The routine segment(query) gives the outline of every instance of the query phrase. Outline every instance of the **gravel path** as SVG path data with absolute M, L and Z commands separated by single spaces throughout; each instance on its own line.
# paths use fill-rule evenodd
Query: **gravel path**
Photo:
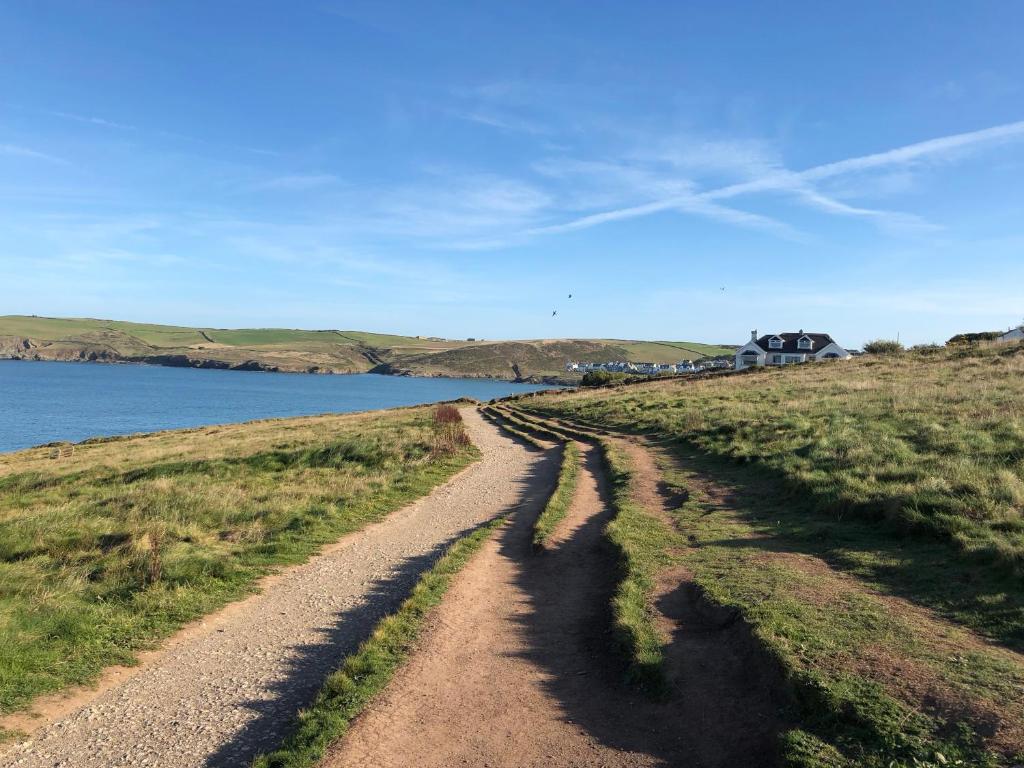
M 428 496 L 353 535 L 303 565 L 287 570 L 260 594 L 207 619 L 138 672 L 68 716 L 41 729 L 30 739 L 0 755 L 0 766 L 91 768 L 138 766 L 222 768 L 247 765 L 254 755 L 279 745 L 298 709 L 309 703 L 327 672 L 364 639 L 380 617 L 398 606 L 418 576 L 453 538 L 479 523 L 518 506 L 542 504 L 556 472 L 552 455 L 533 453 L 502 435 L 472 409 L 463 409 L 468 431 L 484 457 Z

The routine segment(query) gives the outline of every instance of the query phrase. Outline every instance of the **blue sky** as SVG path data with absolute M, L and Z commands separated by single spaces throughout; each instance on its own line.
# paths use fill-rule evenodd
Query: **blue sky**
M 751 330 L 825 330 L 850 347 L 879 336 L 915 342 L 942 341 L 957 331 L 1005 328 L 1024 317 L 1024 4 L 987 2 L 738 3 L 598 2 L 433 3 L 337 2 L 15 2 L 0 4 L 0 313 L 94 316 L 192 325 L 322 327 L 496 338 L 588 336 L 742 342 Z

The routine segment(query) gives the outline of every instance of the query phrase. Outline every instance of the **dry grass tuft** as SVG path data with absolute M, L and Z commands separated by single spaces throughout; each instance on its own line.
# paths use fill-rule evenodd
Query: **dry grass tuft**
M 472 444 L 466 431 L 462 416 L 458 408 L 447 404 L 440 404 L 434 408 L 433 417 L 434 435 L 433 439 L 432 454 L 438 456 L 452 455 L 467 448 Z

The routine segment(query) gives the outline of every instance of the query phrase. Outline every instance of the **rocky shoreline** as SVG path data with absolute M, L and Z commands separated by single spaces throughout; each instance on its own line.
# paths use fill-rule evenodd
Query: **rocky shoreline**
M 555 386 L 574 386 L 579 382 L 556 376 L 511 376 L 505 377 L 468 373 L 420 372 L 399 367 L 389 363 L 381 363 L 364 370 L 335 368 L 317 365 L 282 365 L 251 359 L 236 362 L 210 357 L 196 357 L 181 353 L 161 354 L 124 355 L 105 349 L 52 349 L 40 346 L 28 339 L 22 339 L 15 345 L 0 345 L 0 360 L 21 360 L 25 361 L 155 365 L 165 367 L 188 368 L 275 373 L 294 373 L 324 375 L 345 375 L 369 373 L 381 375 L 427 378 L 449 378 L 482 379 L 530 384 L 547 384 Z

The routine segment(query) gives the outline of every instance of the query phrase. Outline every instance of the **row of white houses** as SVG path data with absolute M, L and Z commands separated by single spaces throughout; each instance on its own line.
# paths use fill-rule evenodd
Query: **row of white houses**
M 584 373 L 595 371 L 618 372 L 645 375 L 693 373 L 714 368 L 725 368 L 730 367 L 728 361 L 718 360 L 706 360 L 699 362 L 687 361 L 671 364 L 661 364 L 645 362 L 612 361 L 606 362 L 584 362 L 568 361 L 565 366 L 565 371 Z

